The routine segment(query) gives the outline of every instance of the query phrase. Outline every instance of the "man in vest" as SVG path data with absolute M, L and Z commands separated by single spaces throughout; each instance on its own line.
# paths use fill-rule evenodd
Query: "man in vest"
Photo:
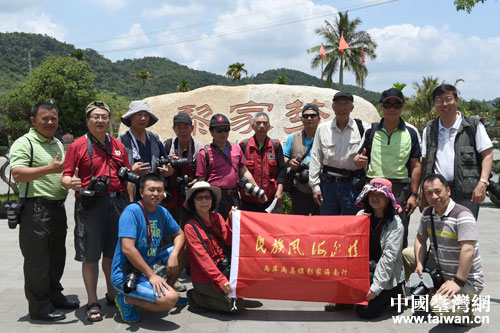
M 368 167 L 367 178 L 387 178 L 393 183 L 393 193 L 401 207 L 406 207 L 400 215 L 404 227 L 403 248 L 407 247 L 407 242 L 409 219 L 417 205 L 418 191 L 421 178 L 421 167 L 420 160 L 421 154 L 419 133 L 415 127 L 401 119 L 404 103 L 404 97 L 401 91 L 395 88 L 390 88 L 382 93 L 380 100 L 380 106 L 384 116 L 378 124 L 374 125 L 366 131 L 362 145 L 354 160 L 358 167 Z
M 282 195 L 286 169 L 284 164 L 283 151 L 280 142 L 267 136 L 270 129 L 270 121 L 268 115 L 263 112 L 257 112 L 253 118 L 252 127 L 255 133 L 251 138 L 241 141 L 240 146 L 245 156 L 247 169 L 253 176 L 258 186 L 264 190 L 269 201 L 262 203 L 255 196 L 249 195 L 243 190 L 240 191 L 242 202 L 242 209 L 245 210 L 259 212 L 265 212 L 265 209 L 270 205 L 274 198 L 278 200 L 274 211 L 283 213 L 282 202 Z
M 214 141 L 198 153 L 196 174 L 197 180 L 209 182 L 211 186 L 218 186 L 221 190 L 221 198 L 217 210 L 226 220 L 233 205 L 234 206 L 241 208 L 238 186 L 241 177 L 245 177 L 252 185 L 257 185 L 252 175 L 246 167 L 246 159 L 239 145 L 228 141 L 230 129 L 230 123 L 227 117 L 222 114 L 216 114 L 211 118 L 209 129 Z M 263 201 L 267 201 L 265 194 Z
M 353 185 L 353 179 L 360 174 L 361 170 L 354 162 L 354 157 L 357 153 L 364 131 L 365 126 L 360 119 L 353 120 L 350 115 L 354 107 L 353 103 L 354 99 L 352 93 L 340 91 L 334 95 L 332 106 L 335 114 L 331 122 L 321 124 L 317 129 L 311 151 L 310 163 L 309 184 L 313 191 L 314 202 L 320 207 L 320 215 L 355 215 L 359 209 L 354 205 L 357 194 Z
M 173 117 L 173 129 L 176 137 L 165 140 L 165 150 L 167 155 L 172 159 L 183 158 L 187 158 L 189 163 L 183 168 L 179 170 L 173 169 L 173 175 L 167 179 L 167 189 L 170 196 L 165 205 L 173 217 L 179 224 L 183 228 L 189 216 L 189 214 L 183 206 L 187 189 L 196 181 L 196 159 L 199 151 L 203 149 L 204 144 L 192 136 L 193 128 L 191 116 L 184 112 L 180 112 Z
M 168 177 L 173 171 L 169 168 L 162 168 L 157 165 L 157 158 L 166 155 L 162 142 L 158 134 L 145 130 L 149 127 L 156 123 L 158 119 L 151 111 L 149 104 L 145 101 L 131 101 L 128 112 L 121 117 L 121 122 L 130 129 L 118 138 L 122 142 L 126 149 L 128 156 L 129 162 L 132 167 L 132 172 L 142 176 L 150 172 L 154 172 L 159 171 L 163 177 Z M 135 201 L 140 200 L 140 196 L 134 184 L 130 183 L 127 185 L 133 189 L 134 194 L 129 201 Z M 129 193 L 131 193 L 132 189 L 129 189 Z
M 288 174 L 297 174 L 291 194 L 292 204 L 292 214 L 299 215 L 319 215 L 319 206 L 314 203 L 314 201 L 311 187 L 308 185 L 309 177 L 309 169 L 308 171 L 311 150 L 315 133 L 320 121 L 320 115 L 318 106 L 314 104 L 310 103 L 303 106 L 301 120 L 304 127 L 303 131 L 293 133 L 288 137 L 283 149 L 285 162 L 289 167 Z
M 492 144 L 484 126 L 477 117 L 469 117 L 457 111 L 458 97 L 456 88 L 448 84 L 442 84 L 434 89 L 433 94 L 434 105 L 439 117 L 429 122 L 424 129 L 422 144 L 422 163 L 424 170 L 424 177 L 434 173 L 442 175 L 447 180 L 451 190 L 451 198 L 456 202 L 470 209 L 477 221 L 480 203 L 484 201 L 486 194 L 486 189 L 489 184 L 488 179 L 491 171 L 493 160 Z M 422 195 L 421 209 L 427 206 L 426 197 Z

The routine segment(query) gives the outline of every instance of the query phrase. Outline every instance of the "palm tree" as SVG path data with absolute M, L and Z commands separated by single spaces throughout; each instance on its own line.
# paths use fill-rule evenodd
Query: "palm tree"
M 136 74 L 136 78 L 140 79 L 143 81 L 141 95 L 142 97 L 146 97 L 144 96 L 144 92 L 145 84 L 146 80 L 148 80 L 152 78 L 152 74 L 146 71 L 140 71 L 140 72 Z
M 406 105 L 405 109 L 410 112 L 413 121 L 412 122 L 415 127 L 420 131 L 422 131 L 426 124 L 428 120 L 432 119 L 434 116 L 432 112 L 434 106 L 432 97 L 432 93 L 435 88 L 440 84 L 438 78 L 434 78 L 431 76 L 427 77 L 423 77 L 423 78 L 421 83 L 415 82 L 413 84 L 416 94 L 414 98 L 410 99 Z
M 402 92 L 402 91 L 407 85 L 406 83 L 394 82 L 393 85 L 393 87 L 397 89 Z
M 242 72 L 246 74 L 244 75 L 248 75 L 248 71 L 244 68 L 244 63 L 242 63 L 236 62 L 236 63 L 229 65 L 228 68 L 226 75 L 228 78 L 232 78 L 233 81 L 240 81 Z
M 368 69 L 363 65 L 361 50 L 363 49 L 365 57 L 372 59 L 376 58 L 375 50 L 377 46 L 366 31 L 355 31 L 362 22 L 358 17 L 350 22 L 347 11 L 343 13 L 339 12 L 339 17 L 335 19 L 334 26 L 325 19 L 325 26 L 314 30 L 317 34 L 324 38 L 323 46 L 325 50 L 327 58 L 325 67 L 321 74 L 322 78 L 326 76 L 326 86 L 331 87 L 332 81 L 332 77 L 337 70 L 339 71 L 339 89 L 343 90 L 343 70 L 354 71 L 356 82 L 360 87 L 364 86 L 365 79 L 368 74 Z M 312 68 L 316 68 L 324 61 L 318 51 L 322 45 L 318 45 L 308 50 L 308 52 L 316 54 L 311 63 Z M 342 34 L 350 47 L 342 52 L 338 49 Z
M 189 84 L 187 80 L 182 80 L 178 82 L 177 89 L 178 92 L 186 92 L 190 90 L 190 88 Z
M 84 55 L 83 50 L 79 49 L 75 50 L 74 52 L 70 53 L 70 56 L 75 58 L 80 61 L 83 60 Z
M 274 81 L 275 84 L 281 84 L 286 85 L 287 77 L 285 76 L 278 76 Z

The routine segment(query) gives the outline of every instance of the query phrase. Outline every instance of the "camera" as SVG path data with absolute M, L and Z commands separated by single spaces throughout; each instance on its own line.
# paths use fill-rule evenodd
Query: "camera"
M 123 270 L 127 275 L 123 284 L 123 289 L 126 294 L 128 294 L 132 291 L 137 289 L 137 283 L 140 273 L 128 260 L 127 263 L 124 265 Z
M 487 190 L 497 198 L 500 199 L 500 185 L 494 181 L 493 182 L 493 178 L 491 173 L 489 179 L 489 184 L 487 188 Z
M 118 177 L 123 180 L 125 180 L 134 184 L 138 186 L 140 182 L 141 176 L 133 172 L 129 169 L 125 167 L 121 167 L 118 171 Z
M 297 182 L 301 184 L 307 184 L 309 180 L 309 164 L 304 162 L 301 162 L 295 171 L 296 175 Z
M 110 184 L 110 180 L 105 176 L 100 176 L 102 177 L 92 177 L 86 189 L 81 189 L 80 191 L 80 195 L 86 197 L 92 197 L 94 196 L 96 192 L 107 192 L 108 189 Z
M 7 215 L 8 225 L 10 229 L 15 229 L 17 225 L 20 221 L 20 215 L 23 207 L 23 203 L 18 201 L 7 201 L 4 205 L 4 207 L 7 211 Z
M 438 290 L 445 281 L 439 268 L 435 267 L 434 269 L 424 268 L 423 276 L 422 278 L 416 273 L 412 273 L 409 280 L 408 285 L 411 294 L 417 296 L 421 296 L 427 294 L 431 288 Z
M 189 162 L 188 158 L 185 158 L 173 159 L 170 157 L 166 157 L 162 156 L 156 159 L 156 161 L 157 167 L 166 168 L 168 163 L 170 163 L 173 168 L 179 170 L 183 169 L 185 167 L 189 164 Z
M 217 267 L 224 276 L 229 279 L 230 275 L 231 267 L 230 257 L 229 259 L 227 256 L 224 256 L 222 260 L 217 264 Z
M 182 176 L 178 176 L 176 179 L 176 185 L 180 187 L 180 194 L 182 198 L 186 198 L 187 192 L 189 188 L 189 183 L 194 179 L 186 175 Z
M 265 194 L 264 190 L 259 187 L 252 184 L 247 181 L 249 180 L 245 177 L 241 177 L 239 182 L 237 186 L 237 188 L 245 190 L 245 192 L 249 195 L 255 196 L 256 197 L 260 199 L 262 199 Z

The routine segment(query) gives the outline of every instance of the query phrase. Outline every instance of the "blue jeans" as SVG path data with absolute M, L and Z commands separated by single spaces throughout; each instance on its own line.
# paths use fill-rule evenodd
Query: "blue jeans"
M 352 182 L 334 182 L 331 183 L 321 182 L 320 185 L 323 201 L 320 207 L 320 215 L 355 215 L 360 210 L 354 205 L 357 194 L 353 186 Z

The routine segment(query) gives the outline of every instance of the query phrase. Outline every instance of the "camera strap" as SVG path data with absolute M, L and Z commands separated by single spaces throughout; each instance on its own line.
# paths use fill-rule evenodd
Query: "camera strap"
M 430 216 L 431 224 L 433 241 L 435 253 L 435 258 L 438 265 L 439 267 L 438 248 L 437 239 L 435 229 L 433 215 L 433 213 L 431 209 Z M 428 254 L 426 259 L 426 263 L 429 256 L 429 253 L 431 249 L 431 247 L 429 247 Z M 425 263 L 424 266 L 425 268 Z
M 212 238 L 211 236 L 215 236 L 214 237 L 219 244 L 222 249 L 223 254 L 227 256 L 227 249 L 224 244 L 222 240 L 217 235 L 210 232 L 197 214 L 194 214 L 194 217 L 199 224 L 201 225 L 203 230 L 207 236 L 211 243 L 213 248 L 217 255 L 222 261 L 223 257 L 217 250 L 217 249 L 213 243 Z M 206 243 L 205 243 L 200 234 L 197 227 L 194 224 L 190 223 L 192 225 L 201 241 L 204 248 L 208 251 Z M 216 225 L 219 229 L 221 232 L 221 228 L 215 223 Z
M 106 147 L 104 148 L 100 142 L 89 132 L 87 134 L 87 148 L 90 159 L 91 177 L 94 177 L 94 169 L 92 159 L 93 161 L 93 145 L 92 141 L 96 142 L 96 144 L 99 148 L 103 149 L 106 153 L 106 163 L 108 166 L 109 176 L 109 180 L 111 183 L 111 168 L 109 163 L 108 162 L 108 156 L 112 157 L 111 155 L 110 140 L 107 135 L 105 140 L 106 142 Z M 115 163 L 117 163 L 116 160 Z
M 33 154 L 34 156 L 33 146 L 31 141 L 26 135 L 25 137 L 28 141 L 30 145 L 30 159 L 29 166 L 31 169 L 33 162 Z M 10 183 L 11 185 L 12 168 L 10 168 L 9 179 L 7 197 L 7 201 L 10 201 L 10 192 L 11 188 Z M 27 199 L 29 184 L 31 182 L 27 182 L 25 192 L 24 198 Z
M 301 158 L 298 162 L 300 163 L 305 159 L 312 148 L 314 139 L 314 136 L 309 146 L 302 157 Z M 305 146 L 306 133 L 304 129 L 302 132 L 302 136 L 304 145 Z
M 142 202 L 143 201 L 137 201 L 139 202 L 135 202 L 141 207 L 146 223 L 146 237 L 148 245 L 148 249 L 149 248 L 152 241 L 152 230 L 151 225 L 148 214 Z M 161 211 L 158 211 L 161 234 L 161 239 L 163 240 L 164 235 L 163 234 L 163 223 Z M 161 246 L 161 240 L 160 242 L 160 248 Z
M 221 147 L 219 147 L 213 143 L 209 145 L 214 148 L 218 154 L 222 156 L 227 163 L 234 169 L 237 175 L 238 177 L 239 175 L 239 173 L 237 169 L 233 166 L 231 161 L 229 157 L 219 148 Z

